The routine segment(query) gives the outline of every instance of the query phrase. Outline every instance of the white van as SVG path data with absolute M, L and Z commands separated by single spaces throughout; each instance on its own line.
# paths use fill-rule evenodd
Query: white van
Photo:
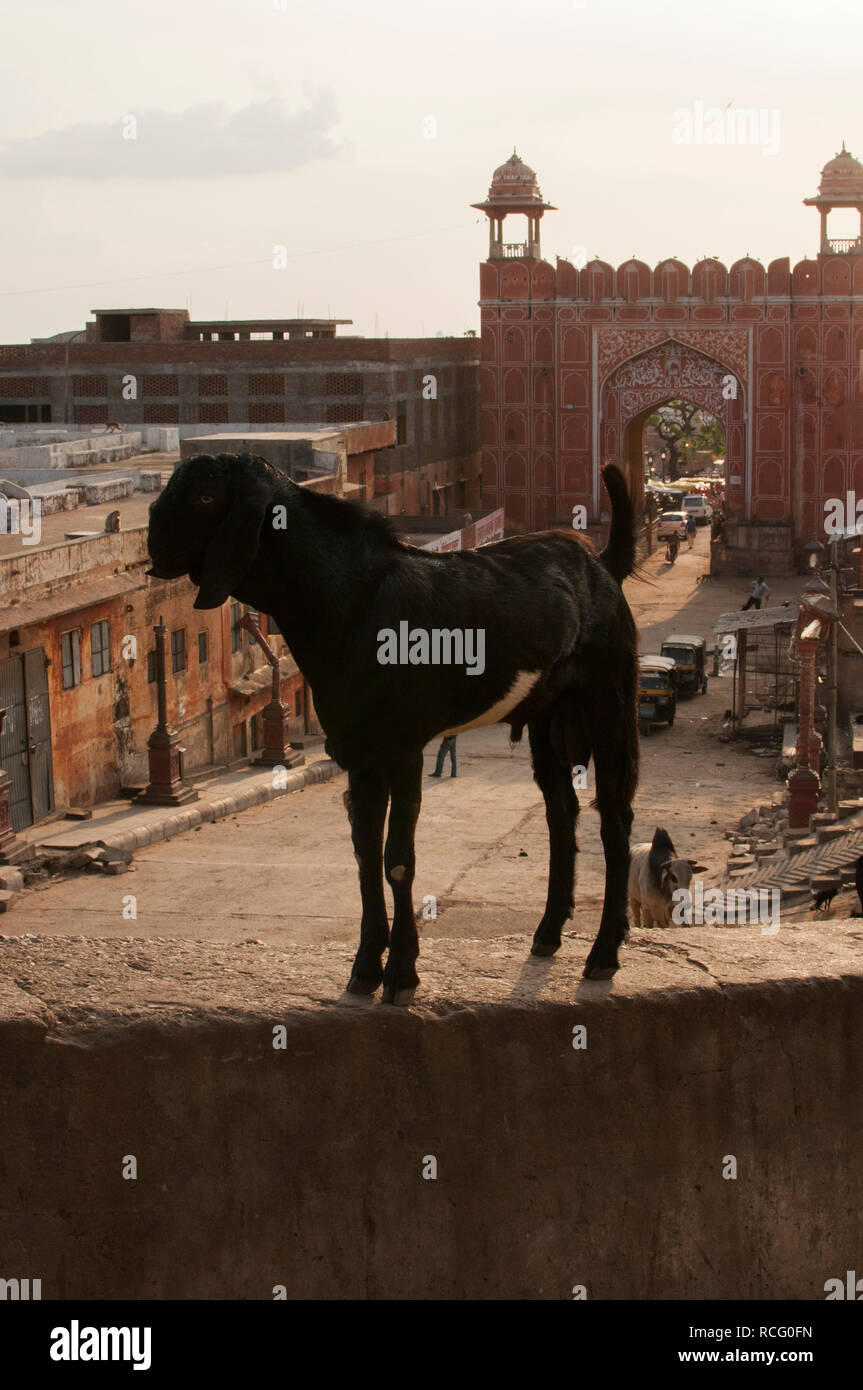
M 687 516 L 694 514 L 697 524 L 705 524 L 711 522 L 713 515 L 713 510 L 705 497 L 700 494 L 688 494 L 682 498 L 682 508 Z

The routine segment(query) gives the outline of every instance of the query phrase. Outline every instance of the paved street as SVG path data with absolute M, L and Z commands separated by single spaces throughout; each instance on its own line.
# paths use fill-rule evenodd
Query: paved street
M 87 873 L 22 894 L 4 924 L 5 932 L 113 936 L 164 936 L 239 941 L 252 937 L 275 944 L 332 940 L 353 942 L 358 932 L 360 892 L 342 797 L 346 779 L 341 776 L 137 851 L 132 872 L 110 879 Z M 505 728 L 499 726 L 458 737 L 459 778 L 426 779 L 418 836 L 417 907 L 426 895 L 435 898 L 438 916 L 422 923 L 426 936 L 476 938 L 533 932 L 544 907 L 547 844 L 543 805 L 530 774 L 527 740 L 511 749 Z M 667 827 L 680 853 L 697 857 L 712 871 L 722 866 L 727 851 L 723 833 L 750 807 L 769 800 L 779 788 L 769 762 L 717 739 L 730 696 L 730 681 L 715 679 L 706 695 L 680 702 L 674 728 L 658 727 L 642 743 L 642 776 L 636 803 L 635 840 L 650 839 L 657 824 Z M 702 528 L 692 554 L 684 546 L 673 570 L 662 561 L 662 549 L 645 563 L 645 578 L 628 583 L 627 593 L 641 631 L 642 651 L 657 651 L 663 637 L 674 630 L 702 632 L 711 644 L 713 623 L 720 612 L 739 607 L 751 587 L 745 579 L 698 586 L 696 580 L 706 567 L 708 539 Z M 576 925 L 592 934 L 598 922 L 603 870 L 598 814 L 589 807 L 593 786 L 582 797 Z M 771 581 L 773 603 L 797 597 L 802 580 Z M 434 747 L 426 753 L 426 774 L 434 768 Z

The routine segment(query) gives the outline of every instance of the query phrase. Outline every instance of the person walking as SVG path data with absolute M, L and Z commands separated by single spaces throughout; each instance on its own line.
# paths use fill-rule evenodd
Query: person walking
M 668 563 L 673 566 L 677 557 L 679 546 L 679 539 L 676 533 L 668 538 L 666 553 L 665 558 Z
M 429 775 L 433 777 L 441 777 L 446 757 L 448 753 L 451 760 L 451 775 L 454 779 L 457 775 L 456 758 L 456 735 L 443 737 L 437 756 L 436 769 Z
M 771 591 L 769 587 L 765 582 L 763 576 L 759 576 L 753 583 L 752 592 L 746 603 L 742 606 L 741 611 L 746 611 L 753 607 L 757 610 L 761 609 L 762 600 L 770 596 Z
M 697 523 L 694 515 L 690 515 L 686 524 L 686 535 L 688 542 L 688 547 L 691 551 L 693 547 L 694 541 L 697 535 Z

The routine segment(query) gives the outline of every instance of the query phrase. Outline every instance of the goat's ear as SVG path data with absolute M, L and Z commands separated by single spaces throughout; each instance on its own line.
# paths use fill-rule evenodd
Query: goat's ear
M 692 869 L 693 873 L 707 872 L 707 866 L 700 865 L 696 860 L 690 859 L 687 861 Z
M 211 609 L 220 607 L 233 593 L 254 562 L 257 554 L 262 526 L 272 492 L 263 479 L 241 472 L 235 497 L 209 543 L 204 557 L 198 594 L 193 605 L 195 609 Z

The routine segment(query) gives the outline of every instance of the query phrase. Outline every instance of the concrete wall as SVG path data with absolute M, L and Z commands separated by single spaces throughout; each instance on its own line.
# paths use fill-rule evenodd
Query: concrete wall
M 107 435 L 103 433 L 94 436 L 35 444 L 24 444 L 0 450 L 0 470 L 53 470 L 86 467 L 127 459 L 138 453 L 142 444 L 142 434 L 139 430 Z
M 757 928 L 636 931 L 614 984 L 586 984 L 579 979 L 588 938 L 567 939 L 556 961 L 532 961 L 524 938 L 425 941 L 420 966 L 423 984 L 413 1011 L 339 1005 L 353 951 L 340 944 L 276 949 L 256 944 L 40 938 L 0 939 L 0 1101 L 4 1182 L 0 1188 L 0 1276 L 42 1278 L 44 1298 L 272 1298 L 277 1284 L 292 1298 L 570 1298 L 577 1284 L 593 1299 L 823 1299 L 825 1281 L 860 1266 L 859 1213 L 863 1204 L 863 1046 L 859 1024 L 863 987 L 857 924 L 832 922 L 829 931 L 789 927 L 768 939 Z M 128 1154 L 137 1158 L 137 1180 L 121 1176 Z M 288 1030 L 285 1051 L 272 1048 L 277 1024 Z M 571 1046 L 575 1025 L 586 1027 L 586 1049 Z M 437 1180 L 421 1176 L 428 1155 L 437 1158 Z M 722 1177 L 734 1156 L 738 1176 Z

